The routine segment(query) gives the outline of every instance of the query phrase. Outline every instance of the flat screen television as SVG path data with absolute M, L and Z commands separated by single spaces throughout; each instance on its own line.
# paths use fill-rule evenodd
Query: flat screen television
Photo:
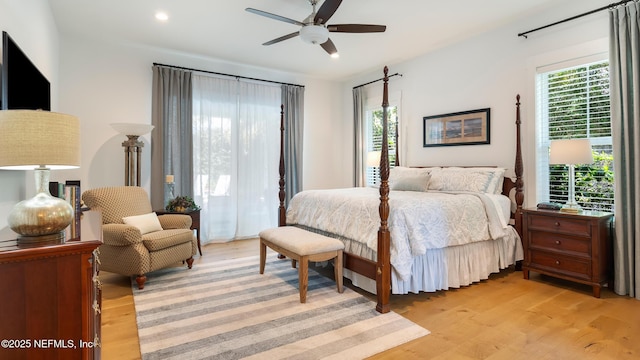
M 1 99 L 0 110 L 12 109 L 51 110 L 50 101 L 50 83 L 47 79 L 30 60 L 6 32 L 3 31 L 2 38 L 1 91 Z

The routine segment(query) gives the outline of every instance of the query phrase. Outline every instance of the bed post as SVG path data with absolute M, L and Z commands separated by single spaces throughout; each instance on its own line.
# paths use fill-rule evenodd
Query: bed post
M 285 137 L 284 129 L 284 106 L 285 105 L 281 104 L 280 123 L 280 148 L 279 171 L 280 176 L 279 181 L 279 205 L 278 226 L 285 226 L 286 224 L 285 194 L 285 172 L 284 149 L 284 135 Z
M 515 199 L 517 207 L 515 214 L 515 229 L 522 238 L 523 235 L 522 230 L 522 207 L 524 201 L 523 182 L 523 164 L 521 148 L 521 127 L 520 104 L 520 96 L 519 93 L 516 97 L 516 148 L 515 171 L 516 175 L 515 190 Z
M 376 310 L 381 313 L 386 313 L 390 311 L 389 299 L 390 295 L 391 270 L 390 259 L 390 234 L 387 222 L 389 214 L 389 187 L 388 183 L 389 173 L 388 140 L 388 69 L 385 65 L 384 70 L 383 100 L 382 103 L 383 110 L 382 139 L 382 147 L 379 173 L 381 177 L 379 214 L 381 222 L 377 237 L 377 249 L 376 282 L 377 303 Z

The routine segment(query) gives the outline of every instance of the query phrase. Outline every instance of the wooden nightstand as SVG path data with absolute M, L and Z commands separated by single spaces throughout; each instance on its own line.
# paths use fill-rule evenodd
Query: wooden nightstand
M 155 210 L 157 215 L 170 214 L 174 214 L 189 215 L 192 219 L 191 229 L 196 231 L 197 244 L 199 255 L 202 256 L 201 246 L 200 239 L 200 209 L 186 212 L 174 212 L 163 210 Z
M 532 209 L 524 209 L 523 214 L 523 244 L 524 250 L 523 275 L 525 279 L 529 279 L 529 272 L 532 271 L 593 286 L 593 296 L 600 298 L 601 286 L 608 283 L 611 289 L 613 283 L 612 268 L 612 230 L 613 214 L 604 212 L 585 211 L 578 214 L 572 214 L 555 211 Z

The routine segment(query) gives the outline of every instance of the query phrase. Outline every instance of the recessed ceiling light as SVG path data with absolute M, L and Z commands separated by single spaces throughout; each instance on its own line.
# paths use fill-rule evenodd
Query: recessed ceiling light
M 167 13 L 162 11 L 157 11 L 155 15 L 155 18 L 160 21 L 167 21 L 169 17 Z
M 339 54 L 336 52 L 330 55 L 330 56 L 335 59 L 339 58 Z

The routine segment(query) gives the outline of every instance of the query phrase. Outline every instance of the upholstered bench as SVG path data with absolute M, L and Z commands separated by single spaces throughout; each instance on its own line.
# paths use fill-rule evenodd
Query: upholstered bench
M 288 257 L 292 260 L 292 267 L 296 269 L 296 262 L 299 262 L 299 282 L 300 302 L 305 304 L 308 285 L 308 261 L 325 261 L 334 259 L 334 274 L 339 294 L 343 292 L 342 260 L 344 245 L 341 241 L 292 226 L 284 226 L 265 230 L 259 232 L 260 242 L 260 274 L 264 274 L 266 258 L 266 246 L 275 251 Z

